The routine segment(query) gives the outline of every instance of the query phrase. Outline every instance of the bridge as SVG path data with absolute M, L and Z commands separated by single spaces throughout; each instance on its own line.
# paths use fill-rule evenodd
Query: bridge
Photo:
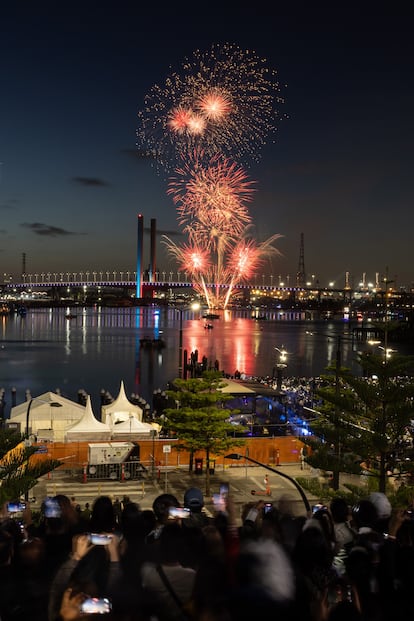
M 107 288 L 136 289 L 136 272 L 78 272 L 68 273 L 62 272 L 60 273 L 47 273 L 23 275 L 20 280 L 3 282 L 3 286 L 7 291 L 16 290 L 39 290 L 68 288 L 85 289 L 103 289 Z M 274 285 L 263 277 L 261 285 L 256 282 L 233 285 L 233 289 L 250 291 L 255 290 L 265 293 L 273 294 L 278 292 L 282 295 L 295 295 L 301 293 L 307 295 L 312 293 L 316 296 L 325 295 L 346 299 L 353 296 L 354 291 L 348 288 L 339 288 L 331 287 L 321 288 L 313 286 L 293 287 L 282 285 Z M 193 283 L 185 274 L 182 280 L 178 272 L 178 278 L 172 278 L 176 274 L 171 272 L 168 279 L 164 278 L 167 273 L 163 273 L 163 279 L 146 280 L 144 274 L 141 284 L 144 291 L 149 289 L 156 290 L 168 289 L 193 288 Z M 216 283 L 207 283 L 208 288 L 218 287 Z M 220 284 L 219 287 L 228 288 L 229 284 Z
M 30 292 L 50 290 L 55 290 L 59 296 L 59 290 L 66 289 L 81 291 L 86 295 L 87 291 L 96 290 L 120 289 L 137 291 L 136 271 L 96 270 L 86 270 L 75 272 L 65 271 L 31 273 L 22 275 L 15 279 L 11 276 L 6 277 L 1 288 L 7 293 Z M 240 284 L 232 286 L 235 291 L 244 291 L 248 294 L 257 291 L 259 296 L 276 296 L 282 299 L 300 300 L 315 299 L 319 301 L 323 299 L 341 300 L 346 303 L 356 299 L 377 300 L 383 305 L 387 295 L 388 301 L 412 298 L 412 292 L 382 288 L 362 287 L 352 288 L 348 286 L 336 288 L 334 283 L 330 283 L 328 287 L 320 287 L 309 283 L 305 286 L 290 286 L 281 281 L 281 277 L 275 278 L 272 274 L 268 275 L 254 276 L 254 282 Z M 141 278 L 142 293 L 143 297 L 150 292 L 168 290 L 192 289 L 194 282 L 183 272 L 165 271 L 154 272 L 152 278 L 148 271 L 142 273 Z M 207 283 L 208 288 L 217 288 L 217 283 Z M 220 284 L 219 287 L 228 288 L 228 284 Z M 278 280 L 278 284 L 273 284 L 274 280 Z

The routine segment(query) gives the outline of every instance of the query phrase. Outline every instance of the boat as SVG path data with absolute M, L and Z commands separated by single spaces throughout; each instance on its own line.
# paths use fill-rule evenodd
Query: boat
M 75 314 L 69 313 L 65 315 L 65 318 L 69 320 L 72 319 L 76 318 L 78 316 Z
M 205 329 L 212 329 L 214 328 L 213 324 L 209 323 L 206 323 L 204 326 Z
M 145 337 L 140 339 L 140 345 L 141 347 L 150 348 L 163 348 L 167 345 L 163 339 L 157 338 L 156 338 Z
M 203 315 L 203 318 L 212 320 L 213 319 L 219 319 L 220 317 L 220 315 L 219 314 L 211 313 L 207 313 Z

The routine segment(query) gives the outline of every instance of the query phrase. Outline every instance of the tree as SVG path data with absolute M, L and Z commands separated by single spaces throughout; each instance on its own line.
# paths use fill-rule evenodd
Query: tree
M 206 459 L 206 495 L 210 495 L 210 455 L 220 455 L 226 453 L 232 446 L 242 446 L 245 442 L 239 438 L 235 439 L 231 435 L 234 430 L 233 425 L 226 420 L 238 410 L 226 409 L 223 404 L 233 396 L 225 394 L 220 390 L 227 385 L 219 371 L 204 371 L 201 378 L 189 379 L 176 379 L 173 383 L 177 390 L 167 390 L 167 395 L 180 404 L 178 408 L 168 408 L 164 411 L 168 428 L 177 434 L 178 439 L 177 450 L 188 450 L 193 453 L 197 451 L 204 451 Z
M 402 441 L 414 416 L 414 383 L 410 374 L 414 363 L 412 357 L 395 356 L 391 358 L 370 354 L 358 355 L 358 361 L 364 370 L 365 377 L 355 377 L 347 369 L 339 369 L 337 375 L 340 381 L 339 388 L 336 381 L 334 390 L 330 385 L 317 391 L 323 402 L 320 414 L 311 424 L 315 437 L 307 441 L 314 452 L 307 461 L 312 465 L 335 472 L 362 473 L 361 463 L 370 475 L 377 478 L 379 491 L 385 493 L 388 475 L 403 467 L 404 473 L 411 474 L 414 470 L 413 453 Z
M 27 446 L 24 441 L 24 436 L 12 429 L 0 429 L 0 506 L 6 502 L 15 500 L 28 493 L 31 488 L 36 484 L 39 478 L 58 467 L 62 463 L 58 461 L 46 458 L 38 459 L 31 458 L 39 449 L 35 446 Z

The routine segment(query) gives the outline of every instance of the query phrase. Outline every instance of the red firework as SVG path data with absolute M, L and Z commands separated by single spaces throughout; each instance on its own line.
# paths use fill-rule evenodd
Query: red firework
M 217 89 L 212 89 L 200 98 L 196 103 L 197 109 L 209 120 L 218 122 L 216 121 L 224 120 L 230 113 L 232 109 L 232 104 L 230 96 L 225 91 L 221 91 Z
M 176 171 L 178 176 L 170 181 L 168 193 L 172 195 L 176 205 L 180 223 L 190 229 L 203 229 L 208 238 L 214 230 L 215 235 L 232 239 L 240 235 L 245 228 L 251 221 L 246 204 L 252 200 L 253 190 L 253 182 L 249 181 L 242 167 L 221 156 L 217 156 L 211 159 L 207 165 L 202 164 L 202 158 L 195 154 L 191 160 L 186 162 L 183 167 Z
M 172 110 L 168 116 L 167 125 L 171 131 L 178 133 L 183 133 L 188 130 L 189 123 L 191 118 L 193 114 L 190 109 L 186 109 L 182 107 L 179 107 Z
M 263 262 L 263 248 L 257 245 L 257 243 L 253 240 L 243 240 L 235 246 L 230 256 L 229 255 L 228 267 L 229 271 L 233 273 L 236 280 L 248 280 L 251 276 L 255 274 Z

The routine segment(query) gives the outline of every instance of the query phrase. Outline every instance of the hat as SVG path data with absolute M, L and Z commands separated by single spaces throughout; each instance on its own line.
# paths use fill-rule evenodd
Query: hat
M 377 511 L 378 517 L 380 519 L 386 519 L 390 517 L 392 512 L 392 508 L 390 503 L 388 499 L 384 493 L 378 492 L 372 492 L 369 497 L 369 499 L 374 505 Z
M 184 506 L 194 510 L 201 509 L 204 505 L 203 492 L 198 488 L 189 488 L 184 495 Z

